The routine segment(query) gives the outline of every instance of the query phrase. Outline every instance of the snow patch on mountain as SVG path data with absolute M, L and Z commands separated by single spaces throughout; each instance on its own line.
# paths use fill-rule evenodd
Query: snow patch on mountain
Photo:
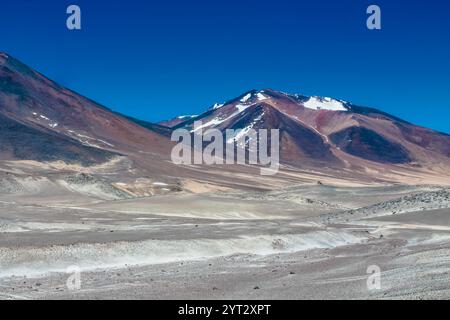
M 89 136 L 77 133 L 72 130 L 67 130 L 68 134 L 73 138 L 74 138 L 79 141 L 84 145 L 101 149 L 102 147 L 96 144 L 96 143 L 100 142 L 102 144 L 110 147 L 114 147 L 114 145 L 103 140 L 94 138 Z
M 196 117 L 199 115 L 185 115 L 177 117 L 177 119 L 191 119 Z
M 218 109 L 224 106 L 224 104 L 222 103 L 215 103 L 212 108 L 214 110 Z
M 319 97 L 311 97 L 308 101 L 303 104 L 306 108 L 307 108 L 315 110 L 322 110 L 341 111 L 347 111 L 347 109 L 342 101 L 337 100 L 327 97 L 323 98 Z
M 205 123 L 200 126 L 194 128 L 191 132 L 196 132 L 204 128 L 207 128 L 216 126 L 220 124 L 229 119 L 230 118 L 222 119 L 218 117 L 216 117 L 211 120 Z
M 239 113 L 242 112 L 250 106 L 251 105 L 245 105 L 239 104 L 235 106 L 237 107 L 235 108 L 237 108 Z
M 56 128 L 59 124 L 57 122 L 53 121 L 47 117 L 43 115 L 39 115 L 39 116 L 39 118 L 48 122 L 48 126 L 52 128 Z M 36 112 L 32 112 L 33 116 L 37 117 L 38 115 Z
M 240 102 L 244 103 L 248 101 L 252 96 L 252 94 L 250 93 L 246 94 L 240 101 Z
M 239 141 L 244 137 L 245 137 L 250 130 L 253 129 L 254 125 L 261 121 L 265 113 L 263 112 L 250 123 L 249 125 L 242 129 L 236 130 L 234 135 L 230 137 L 229 138 L 227 134 L 227 143 L 232 144 L 230 143 L 239 142 L 242 144 L 245 144 L 245 141 Z M 249 141 L 251 140 L 250 138 Z
M 191 130 L 191 132 L 196 132 L 199 130 L 206 128 L 214 127 L 222 123 L 231 119 L 247 109 L 248 108 L 255 104 L 251 104 L 245 105 L 243 104 L 238 104 L 235 106 L 237 110 L 227 117 L 225 118 L 220 117 L 222 116 L 217 116 L 211 120 Z
M 269 98 L 267 97 L 262 93 L 260 91 L 258 94 L 257 92 L 257 97 L 258 101 L 261 101 L 266 100 Z

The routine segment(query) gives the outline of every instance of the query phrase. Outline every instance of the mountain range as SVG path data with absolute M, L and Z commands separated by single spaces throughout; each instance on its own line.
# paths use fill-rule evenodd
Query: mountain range
M 282 167 L 280 174 L 271 181 L 261 181 L 261 185 L 298 183 L 328 180 L 351 183 L 405 183 L 450 184 L 450 135 L 418 126 L 376 109 L 355 105 L 349 102 L 326 97 L 312 97 L 296 94 L 290 94 L 268 89 L 250 91 L 222 104 L 215 104 L 200 115 L 184 116 L 154 124 L 115 112 L 54 82 L 6 53 L 0 53 L 0 161 L 9 166 L 2 166 L 2 171 L 8 171 L 12 162 L 31 161 L 35 164 L 60 162 L 68 165 L 78 165 L 82 168 L 93 167 L 119 159 L 127 162 L 127 169 L 122 172 L 121 178 L 128 174 L 128 180 L 135 180 L 142 176 L 159 176 L 181 181 L 187 181 L 224 186 L 240 182 L 244 185 L 251 186 L 256 171 L 248 166 L 206 168 L 201 166 L 178 167 L 170 163 L 170 152 L 174 144 L 170 139 L 172 130 L 182 128 L 194 131 L 194 121 L 202 121 L 204 129 L 214 128 L 224 132 L 228 129 L 280 129 L 280 156 Z

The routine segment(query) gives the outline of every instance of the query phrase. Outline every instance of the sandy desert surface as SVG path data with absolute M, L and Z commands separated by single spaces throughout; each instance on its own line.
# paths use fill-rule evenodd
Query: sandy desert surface
M 447 188 L 423 186 L 334 187 L 323 185 L 296 185 L 271 191 L 211 192 L 202 194 L 180 193 L 122 200 L 94 200 L 88 197 L 74 197 L 61 201 L 63 195 L 55 194 L 54 198 L 23 195 L 4 195 L 0 197 L 0 299 L 374 299 L 444 299 L 450 297 L 450 193 Z M 379 288 L 368 285 L 374 267 L 379 269 Z M 74 274 L 75 265 L 79 282 L 76 288 L 66 285 Z

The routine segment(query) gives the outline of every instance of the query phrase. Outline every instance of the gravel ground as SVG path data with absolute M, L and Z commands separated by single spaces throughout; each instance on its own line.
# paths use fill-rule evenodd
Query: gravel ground
M 53 205 L 44 203 L 21 204 L 0 201 L 0 299 L 446 299 L 450 298 L 450 214 L 447 189 L 424 190 L 420 187 L 348 188 L 333 191 L 328 187 L 316 187 L 307 194 L 299 188 L 265 194 L 213 195 L 180 195 L 97 203 L 85 202 Z M 67 285 L 67 281 L 76 279 L 80 270 L 80 287 Z M 382 201 L 374 205 L 371 195 Z M 380 279 L 380 287 L 376 281 L 368 285 L 368 280 Z M 330 195 L 338 192 L 342 201 Z M 344 219 L 322 219 L 340 216 Z M 355 201 L 363 208 L 355 209 Z M 343 208 L 353 208 L 353 214 Z

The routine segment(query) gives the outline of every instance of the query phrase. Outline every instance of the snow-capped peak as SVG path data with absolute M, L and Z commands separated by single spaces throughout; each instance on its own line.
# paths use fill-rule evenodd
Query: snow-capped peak
M 323 110 L 342 111 L 346 111 L 348 110 L 345 106 L 343 101 L 336 100 L 328 97 L 320 98 L 322 97 L 311 97 L 308 101 L 303 104 L 306 108 L 307 108 L 315 110 Z
M 249 102 L 249 100 L 256 97 L 257 101 L 261 101 L 269 99 L 268 98 L 265 94 L 264 96 L 264 91 L 262 90 L 255 93 L 256 92 L 250 92 L 240 99 L 240 102 L 243 103 Z

